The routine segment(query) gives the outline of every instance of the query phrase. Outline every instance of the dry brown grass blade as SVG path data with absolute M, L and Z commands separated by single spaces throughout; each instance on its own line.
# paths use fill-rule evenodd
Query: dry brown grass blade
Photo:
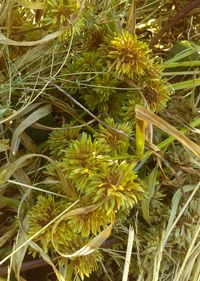
M 96 210 L 100 205 L 100 204 L 96 205 L 93 205 L 85 207 L 83 207 L 73 210 L 59 218 L 56 222 L 52 229 L 52 243 L 57 253 L 63 257 L 68 258 L 72 258 L 91 254 L 93 252 L 101 246 L 110 235 L 112 229 L 113 223 L 112 223 L 106 228 L 102 231 L 96 236 L 92 239 L 84 246 L 82 248 L 71 254 L 61 252 L 55 244 L 54 241 L 53 236 L 57 229 L 57 227 L 60 223 L 61 222 L 72 216 L 77 215 L 85 214 L 92 211 Z
M 9 228 L 0 238 L 0 247 L 1 247 L 11 239 L 15 233 L 18 228 L 18 226 L 17 222 L 14 222 Z
M 15 66 L 13 70 L 14 73 L 24 66 L 38 59 L 38 58 L 43 56 L 49 49 L 49 45 L 47 44 L 45 45 L 41 45 L 34 47 L 31 49 L 30 49 L 24 54 L 18 58 L 16 60 L 14 64 Z
M 22 108 L 17 111 L 16 111 L 12 114 L 3 119 L 0 120 L 0 124 L 6 123 L 7 122 L 11 122 L 16 119 L 21 117 L 34 110 L 39 106 L 45 103 L 43 102 L 38 102 L 36 103 L 30 104 L 32 103 L 30 103 L 26 105 L 26 107 L 23 106 Z
M 7 139 L 3 139 L 5 140 L 0 140 L 0 152 L 6 151 L 10 149 L 9 142 L 9 140 Z
M 36 144 L 29 135 L 24 132 L 22 132 L 21 136 L 20 134 L 21 141 L 24 146 L 27 150 L 28 151 L 31 153 L 38 153 L 38 146 Z
M 112 224 L 107 227 L 107 228 L 102 231 L 88 243 L 80 249 L 75 252 L 71 254 L 68 254 L 60 252 L 58 249 L 54 249 L 63 257 L 72 259 L 70 258 L 72 258 L 89 255 L 99 248 L 105 241 L 110 236 L 113 224 Z
M 42 38 L 42 39 L 34 41 L 25 41 L 19 42 L 21 41 L 15 41 L 8 38 L 2 34 L 0 34 L 0 44 L 6 45 L 19 46 L 25 46 L 29 47 L 43 44 L 48 43 L 48 42 L 53 40 L 57 38 L 62 35 L 65 31 L 66 30 L 61 30 L 54 32 L 47 35 Z
M 200 146 L 193 142 L 189 139 L 183 134 L 174 127 L 164 120 L 152 112 L 149 111 L 145 108 L 139 105 L 136 105 L 135 111 L 136 113 L 136 118 L 138 119 L 147 121 L 147 122 L 152 124 L 158 128 L 162 130 L 175 138 L 182 144 L 199 157 L 200 157 Z
M 130 6 L 128 18 L 126 28 L 129 32 L 130 33 L 133 35 L 135 34 L 136 20 L 136 0 L 132 0 L 131 6 Z
M 75 195 L 75 192 L 72 185 L 68 184 L 68 183 L 61 169 L 59 169 L 55 161 L 50 158 L 50 157 L 40 154 L 28 154 L 19 158 L 13 162 L 8 164 L 4 166 L 0 169 L 0 184 L 5 184 L 10 178 L 12 176 L 17 172 L 19 171 L 19 169 L 25 166 L 27 166 L 30 160 L 35 157 L 41 157 L 45 159 L 50 162 L 55 169 L 57 173 L 64 188 L 64 190 L 67 196 L 71 197 Z M 28 182 L 27 180 L 24 182 Z
M 129 270 L 131 259 L 133 245 L 134 237 L 134 230 L 132 226 L 129 227 L 129 232 L 127 248 L 125 262 L 123 274 L 122 281 L 127 281 L 128 279 Z
M 15 155 L 18 149 L 20 141 L 20 136 L 25 130 L 27 128 L 32 124 L 34 123 L 43 117 L 47 115 L 51 112 L 51 105 L 47 105 L 41 107 L 32 113 L 25 119 L 21 122 L 21 123 L 16 129 L 13 135 L 11 143 L 11 150 L 13 155 Z

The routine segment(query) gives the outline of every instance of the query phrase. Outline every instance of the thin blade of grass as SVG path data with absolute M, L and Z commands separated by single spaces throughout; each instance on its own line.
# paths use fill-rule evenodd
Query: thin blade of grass
M 200 118 L 199 118 L 195 120 L 189 125 L 189 127 L 187 128 L 183 128 L 179 131 L 183 134 L 187 134 L 190 131 L 189 128 L 190 126 L 192 131 L 193 127 L 194 128 L 199 126 L 200 124 Z M 170 136 L 156 146 L 160 149 L 165 148 L 175 140 L 176 138 L 172 136 Z M 149 150 L 144 153 L 143 158 L 144 160 L 148 158 L 153 152 L 154 151 Z
M 196 79 L 192 79 L 184 81 L 171 84 L 170 88 L 171 87 L 172 87 L 174 91 L 186 89 L 193 89 L 200 85 L 200 78 L 194 78 Z
M 32 153 L 38 153 L 38 147 L 31 137 L 29 137 L 29 135 L 24 132 L 22 132 L 20 136 L 19 136 L 23 145 L 26 149 L 28 151 Z
M 129 33 L 133 35 L 135 34 L 136 20 L 136 0 L 132 0 L 131 7 L 130 5 L 129 13 L 127 21 L 126 28 L 129 32 Z
M 174 223 L 176 215 L 178 210 L 178 206 L 183 194 L 182 195 L 182 191 L 184 191 L 184 193 L 190 192 L 190 191 L 194 190 L 194 186 L 190 186 L 190 185 L 182 188 L 182 190 L 180 189 L 177 190 L 174 195 L 172 199 L 172 204 L 171 208 L 170 215 L 167 226 L 166 231 L 166 235 L 165 240 L 167 240 L 175 224 Z
M 112 229 L 113 223 L 112 223 L 106 228 L 102 231 L 96 236 L 92 239 L 84 246 L 82 248 L 71 254 L 61 252 L 55 244 L 54 241 L 54 233 L 56 232 L 57 228 L 61 221 L 65 220 L 70 217 L 76 215 L 86 214 L 87 213 L 95 210 L 101 205 L 99 204 L 95 205 L 93 205 L 85 207 L 83 207 L 73 210 L 59 218 L 54 225 L 52 229 L 52 243 L 57 253 L 63 257 L 68 258 L 72 258 L 91 254 L 93 252 L 101 246 L 110 235 Z
M 196 67 L 200 65 L 200 61 L 186 61 L 182 62 L 178 62 L 170 63 L 166 63 L 163 65 L 166 69 L 170 68 L 185 67 L 191 67 L 189 68 L 194 67 Z
M 19 42 L 21 41 L 15 41 L 8 38 L 2 34 L 0 34 L 0 44 L 14 46 L 25 46 L 29 47 L 38 45 L 48 43 L 48 42 L 53 40 L 57 38 L 62 35 L 65 31 L 66 30 L 60 30 L 55 32 L 54 32 L 47 35 L 42 38 L 42 39 L 34 41 L 28 41 L 30 42 L 25 41 Z
M 25 130 L 27 128 L 34 123 L 45 116 L 51 113 L 51 106 L 47 104 L 47 105 L 41 107 L 34 112 L 29 115 L 28 117 L 24 119 L 14 132 L 11 143 L 11 150 L 13 155 L 15 155 L 18 149 L 20 143 L 19 138 L 20 140 L 20 136 Z
M 68 254 L 60 253 L 63 257 L 70 258 L 71 258 L 88 255 L 90 254 L 99 248 L 105 241 L 110 236 L 113 224 L 112 224 L 107 227 L 107 228 L 102 231 L 88 243 L 80 249 L 75 252 L 71 254 Z
M 192 276 L 192 272 L 195 267 L 196 263 L 196 261 L 198 258 L 200 251 L 200 247 L 198 247 L 194 250 L 193 250 L 187 261 L 186 265 L 183 271 L 183 273 L 181 277 L 181 281 L 183 280 L 184 281 L 192 280 L 193 281 L 197 281 L 192 277 L 190 276 Z
M 187 186 L 183 187 L 176 192 L 173 198 L 172 203 L 171 212 L 170 216 L 166 230 L 162 233 L 161 240 L 160 244 L 154 258 L 153 276 L 152 281 L 158 281 L 160 276 L 160 271 L 163 254 L 164 249 L 168 240 L 170 234 L 183 214 L 185 210 L 199 188 L 200 184 L 200 183 L 195 186 Z M 175 219 L 178 207 L 178 204 L 181 198 L 182 194 L 182 190 L 185 192 L 189 192 L 192 191 L 192 192 L 185 204 Z
M 23 246 L 25 247 L 20 248 L 20 250 L 15 253 L 12 257 L 11 262 L 11 266 L 15 274 L 17 281 L 25 281 L 25 279 L 20 276 L 20 271 L 22 264 L 23 261 L 28 247 L 28 244 L 27 244 Z M 13 250 L 14 252 L 16 248 L 17 249 L 26 242 L 28 238 L 25 232 L 20 228 L 18 232 L 16 237 L 16 241 L 13 248 Z M 24 224 L 25 229 L 27 228 L 27 224 L 24 220 L 23 226 Z
M 24 187 L 26 187 L 28 189 L 34 190 L 45 193 L 49 194 L 63 198 L 68 198 L 67 196 L 57 193 L 53 192 L 49 190 L 43 189 L 30 185 L 24 183 L 18 182 L 12 180 L 8 180 L 9 184 L 10 183 Z M 1 200 L 1 196 L 0 198 Z
M 142 156 L 144 152 L 145 140 L 145 133 L 147 125 L 147 124 L 146 120 L 142 120 L 138 118 L 136 121 L 136 155 L 141 156 Z
M 145 198 L 142 202 L 142 213 L 144 218 L 148 224 L 152 224 L 151 223 L 149 208 L 150 202 L 155 190 L 155 186 L 158 172 L 158 170 L 156 166 L 148 177 L 148 180 L 147 185 L 148 189 L 147 191 L 148 193 L 147 198 Z
M 165 68 L 169 67 L 167 66 L 170 65 L 182 59 L 191 55 L 197 51 L 194 47 L 191 46 L 189 47 L 183 51 L 181 52 L 180 52 L 171 58 L 172 59 L 167 60 L 163 63 L 163 67 Z
M 8 207 L 12 210 L 15 211 L 17 210 L 19 203 L 19 201 L 13 198 L 12 198 L 5 196 L 0 196 L 0 204 L 2 208 L 7 206 Z
M 45 103 L 42 102 L 37 102 L 39 103 L 29 104 L 25 107 L 24 106 L 16 112 L 15 112 L 9 116 L 1 120 L 0 119 L 0 124 L 2 124 L 6 122 L 11 122 L 21 117 L 34 110 L 39 106 Z
M 0 184 L 5 184 L 16 171 L 21 168 L 25 166 L 27 166 L 28 162 L 29 161 L 34 157 L 41 157 L 45 159 L 51 163 L 55 169 L 58 174 L 59 177 L 67 196 L 71 197 L 75 195 L 75 190 L 74 192 L 73 186 L 68 183 L 66 178 L 61 170 L 57 165 L 56 162 L 49 157 L 41 154 L 29 154 L 21 157 L 11 163 L 9 163 L 0 169 Z
M 14 66 L 13 73 L 14 73 L 25 66 L 26 65 L 33 62 L 39 58 L 40 58 L 48 51 L 49 47 L 48 45 L 40 45 L 35 47 L 31 49 L 30 49 L 24 54 L 15 60 L 17 61 L 14 62 Z M 12 69 L 11 70 L 12 72 Z
M 194 265 L 193 269 L 192 278 L 191 280 L 194 281 L 199 281 L 200 271 L 200 254 L 199 256 L 200 249 L 198 249 L 198 256 L 195 264 Z
M 44 261 L 51 266 L 56 276 L 58 281 L 66 281 L 66 280 L 59 270 L 56 267 L 49 256 L 41 249 L 43 248 L 40 248 L 37 244 L 32 241 L 29 242 L 31 243 L 29 243 L 32 249 L 33 248 L 36 252 L 40 253 L 41 256 Z
M 16 231 L 18 227 L 18 225 L 15 221 L 14 224 L 13 222 L 9 228 L 8 228 L 7 232 L 0 237 L 0 247 L 1 247 L 8 242 L 10 242 L 8 241 L 12 238 Z
M 131 257 L 133 245 L 134 235 L 134 230 L 132 226 L 130 226 L 129 229 L 128 241 L 126 254 L 125 261 L 124 269 L 123 274 L 122 281 L 126 281 L 128 280 L 129 266 L 130 268 Z

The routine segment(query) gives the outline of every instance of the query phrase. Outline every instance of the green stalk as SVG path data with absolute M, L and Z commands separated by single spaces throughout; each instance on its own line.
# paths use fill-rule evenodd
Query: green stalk
M 197 50 L 193 48 L 189 47 L 189 48 L 183 51 L 178 54 L 177 54 L 172 58 L 168 60 L 163 63 L 165 65 L 171 64 L 175 62 L 180 61 L 180 60 L 189 56 L 195 53 L 196 51 L 197 53 Z
M 72 260 L 71 260 L 68 265 L 67 270 L 66 277 L 66 281 L 72 281 L 73 271 L 73 267 L 74 265 Z
M 196 78 L 194 79 L 193 79 L 181 82 L 175 83 L 170 85 L 170 89 L 172 86 L 173 90 L 191 89 L 194 88 L 200 85 L 200 78 Z
M 184 67 L 188 67 L 192 68 L 190 67 L 200 66 L 200 61 L 182 61 L 184 62 L 180 62 L 166 63 L 168 62 L 163 63 L 164 70 L 165 69 L 171 68 Z

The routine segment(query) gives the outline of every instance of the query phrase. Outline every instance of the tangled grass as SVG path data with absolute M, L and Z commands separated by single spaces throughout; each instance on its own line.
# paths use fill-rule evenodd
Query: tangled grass
M 199 47 L 196 42 L 199 32 L 198 1 L 154 1 L 130 1 L 93 1 L 58 0 L 38 2 L 4 0 L 0 7 L 1 32 L 0 37 L 1 50 L 0 91 L 0 231 L 0 275 L 3 280 L 35 280 L 33 270 L 36 266 L 40 280 L 101 280 L 174 281 L 198 281 L 200 274 L 200 247 L 199 170 L 200 164 L 199 127 L 200 123 L 199 112 Z M 166 22 L 177 22 L 167 33 L 164 27 Z M 46 277 L 42 277 L 42 268 L 49 264 Z M 181 13 L 188 16 L 186 20 L 180 18 Z

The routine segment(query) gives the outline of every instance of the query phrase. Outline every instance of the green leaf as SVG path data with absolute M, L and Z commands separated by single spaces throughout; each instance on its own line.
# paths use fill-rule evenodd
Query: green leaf
M 18 209 L 19 201 L 15 199 L 4 196 L 0 196 L 0 204 L 1 208 L 8 206 L 9 207 L 15 210 L 16 211 Z
M 200 85 L 200 78 L 195 78 L 197 79 L 193 79 L 189 80 L 176 83 L 172 84 L 171 84 L 170 88 L 171 86 L 175 92 L 177 90 L 188 89 L 193 89 Z
M 148 123 L 144 120 L 138 119 L 136 119 L 136 154 L 137 156 L 141 156 L 144 152 L 145 140 L 145 131 L 147 124 Z
M 156 181 L 158 172 L 157 168 L 156 166 L 148 177 L 147 188 L 148 186 L 148 191 L 147 198 L 145 198 L 142 202 L 142 210 L 143 216 L 147 223 L 150 224 L 151 224 L 150 214 L 149 209 L 150 202 L 155 190 Z

